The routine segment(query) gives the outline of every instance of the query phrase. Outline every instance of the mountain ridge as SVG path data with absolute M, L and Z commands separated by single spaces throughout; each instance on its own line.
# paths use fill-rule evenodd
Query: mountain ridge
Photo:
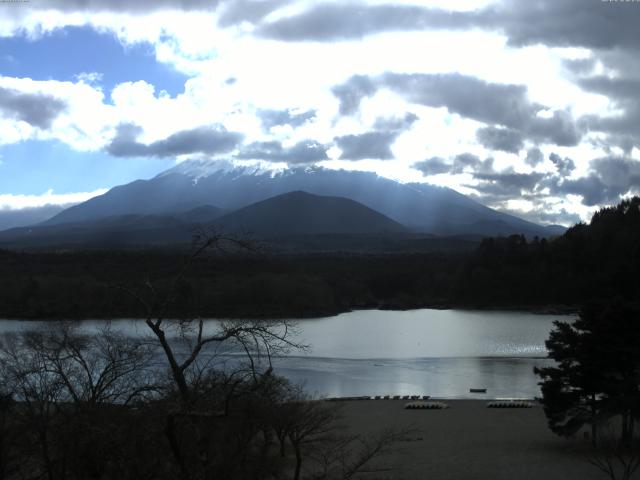
M 129 213 L 169 215 L 206 205 L 213 205 L 227 211 L 232 211 L 284 193 L 301 190 L 316 195 L 348 198 L 382 214 L 399 223 L 425 233 L 440 235 L 479 234 L 483 235 L 520 233 L 530 236 L 547 236 L 558 232 L 548 232 L 545 227 L 489 208 L 451 189 L 427 184 L 405 184 L 368 172 L 337 170 L 315 167 L 269 170 L 259 166 L 252 167 L 200 161 L 186 161 L 147 180 L 139 180 L 113 188 L 108 192 L 62 212 L 44 223 L 49 225 L 74 222 Z M 489 227 L 477 228 L 478 222 L 486 222 L 502 220 L 508 227 L 494 232 Z

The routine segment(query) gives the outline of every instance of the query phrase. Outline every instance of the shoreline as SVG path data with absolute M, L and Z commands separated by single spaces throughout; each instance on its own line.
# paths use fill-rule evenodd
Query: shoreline
M 309 320 L 335 317 L 347 313 L 367 311 L 396 312 L 404 312 L 418 310 L 436 310 L 445 311 L 452 310 L 470 312 L 476 311 L 481 312 L 495 311 L 499 312 L 530 313 L 534 315 L 559 315 L 566 316 L 579 313 L 579 307 L 567 305 L 527 306 L 461 306 L 436 304 L 405 308 L 398 307 L 388 308 L 384 305 L 332 311 L 305 312 L 295 315 L 250 315 L 227 316 L 223 315 L 217 316 L 202 316 L 206 320 L 247 320 L 282 321 Z M 91 318 L 83 317 L 33 316 L 25 318 L 0 318 L 0 321 L 35 322 L 42 321 L 113 321 L 136 320 L 144 321 L 147 317 L 134 314 L 127 316 L 92 316 Z
M 342 415 L 340 423 L 348 433 L 370 438 L 378 432 L 390 428 L 409 432 L 392 449 L 391 453 L 375 461 L 373 467 L 386 472 L 374 478 L 382 479 L 409 480 L 424 478 L 455 480 L 531 480 L 602 479 L 601 473 L 587 462 L 592 451 L 589 442 L 580 436 L 573 439 L 567 439 L 556 436 L 548 428 L 542 407 L 536 402 L 532 408 L 486 408 L 487 400 L 463 399 L 432 399 L 436 401 L 446 401 L 448 409 L 409 410 L 404 408 L 405 400 L 371 401 L 338 401 L 329 403 L 337 406 Z

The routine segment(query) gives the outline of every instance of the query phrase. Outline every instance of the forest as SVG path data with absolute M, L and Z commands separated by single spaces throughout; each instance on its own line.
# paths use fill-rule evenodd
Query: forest
M 330 315 L 354 309 L 373 308 L 389 309 L 446 308 L 525 309 L 535 311 L 574 311 L 586 301 L 595 299 L 631 301 L 640 297 L 640 280 L 636 274 L 640 269 L 640 197 L 635 197 L 598 211 L 588 224 L 582 223 L 569 228 L 564 235 L 551 239 L 527 238 L 519 235 L 484 239 L 470 252 L 435 251 L 420 253 L 338 253 L 276 254 L 260 248 L 215 249 L 195 262 L 181 279 L 176 300 L 172 305 L 172 314 L 177 317 L 184 315 L 227 318 L 297 318 Z M 144 317 L 144 313 L 131 296 L 123 295 L 123 289 L 135 289 L 151 283 L 158 290 L 166 289 L 184 264 L 188 251 L 155 249 L 147 250 L 41 251 L 37 252 L 0 251 L 0 317 L 20 319 L 66 319 Z

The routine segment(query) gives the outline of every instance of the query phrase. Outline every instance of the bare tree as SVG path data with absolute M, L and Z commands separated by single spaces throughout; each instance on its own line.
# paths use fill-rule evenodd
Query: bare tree
M 17 403 L 12 421 L 20 423 L 27 434 L 23 448 L 28 452 L 29 436 L 38 450 L 35 455 L 48 479 L 67 478 L 70 471 L 101 465 L 105 461 L 95 445 L 108 445 L 115 437 L 114 433 L 119 416 L 114 413 L 114 408 L 125 406 L 136 398 L 141 398 L 156 388 L 149 367 L 151 350 L 140 341 L 129 338 L 105 325 L 98 335 L 82 334 L 76 323 L 52 322 L 44 328 L 4 337 L 0 349 L 0 363 L 5 388 L 15 396 Z
M 244 353 L 253 376 L 257 381 L 258 375 L 256 359 L 266 357 L 270 369 L 270 360 L 273 355 L 282 354 L 293 348 L 304 348 L 292 340 L 292 334 L 295 330 L 295 325 L 289 320 L 272 321 L 262 320 L 231 320 L 218 322 L 212 330 L 208 331 L 203 318 L 198 316 L 172 320 L 167 317 L 179 296 L 180 288 L 186 276 L 193 266 L 209 252 L 252 251 L 252 246 L 249 242 L 219 234 L 199 232 L 194 238 L 194 247 L 179 271 L 173 278 L 165 291 L 159 290 L 149 278 L 140 292 L 123 286 L 117 286 L 136 300 L 145 312 L 145 323 L 156 338 L 167 360 L 172 377 L 184 405 L 188 405 L 192 399 L 189 379 L 190 369 L 196 366 L 200 355 L 207 346 L 219 348 L 224 344 L 228 344 L 230 349 Z M 179 349 L 169 338 L 173 330 L 182 341 L 180 347 L 186 348 L 186 353 L 178 354 Z
M 139 396 L 157 389 L 150 365 L 152 350 L 145 342 L 125 335 L 115 330 L 107 323 L 95 334 L 81 333 L 77 323 L 65 322 L 53 322 L 46 328 L 23 333 L 17 343 L 23 354 L 40 356 L 47 373 L 62 383 L 64 400 L 76 404 L 94 405 L 100 403 L 127 404 Z
M 24 349 L 19 337 L 13 336 L 3 338 L 2 353 L 0 360 L 5 382 L 12 394 L 16 396 L 21 405 L 20 414 L 15 418 L 26 431 L 30 432 L 33 436 L 31 445 L 26 445 L 25 452 L 30 457 L 32 453 L 35 463 L 41 463 L 40 467 L 48 480 L 53 480 L 57 478 L 56 469 L 56 455 L 53 451 L 51 438 L 56 429 L 56 415 L 59 410 L 60 402 L 64 397 L 64 385 L 60 378 L 50 374 L 45 355 L 41 352 Z

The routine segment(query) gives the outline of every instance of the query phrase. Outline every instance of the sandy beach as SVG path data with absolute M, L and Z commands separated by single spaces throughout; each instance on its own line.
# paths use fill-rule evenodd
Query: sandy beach
M 543 409 L 538 405 L 528 409 L 494 409 L 486 407 L 488 401 L 476 400 L 444 400 L 450 407 L 444 410 L 404 410 L 405 400 L 358 400 L 334 402 L 342 406 L 344 417 L 342 421 L 349 432 L 368 435 L 385 428 L 411 428 L 416 430 L 396 445 L 393 452 L 375 463 L 376 468 L 395 467 L 391 470 L 372 472 L 360 478 L 382 479 L 483 480 L 566 480 L 575 479 L 586 480 L 607 478 L 586 461 L 590 452 L 589 441 L 582 439 L 563 439 L 551 433 L 547 426 Z

